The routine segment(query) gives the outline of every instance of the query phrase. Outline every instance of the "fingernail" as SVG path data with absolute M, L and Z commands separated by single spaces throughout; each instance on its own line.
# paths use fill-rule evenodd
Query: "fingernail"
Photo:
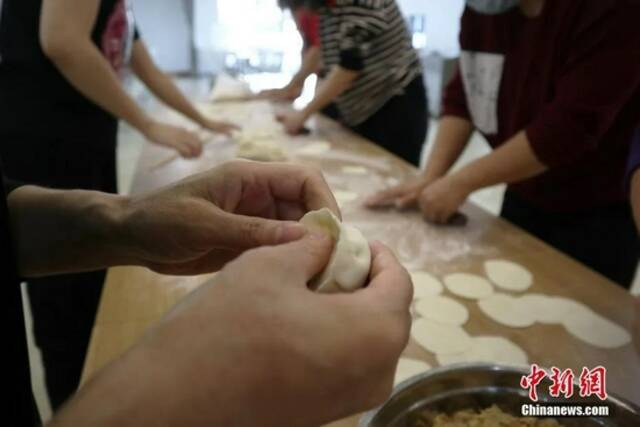
M 280 243 L 285 243 L 300 239 L 304 235 L 306 230 L 301 224 L 294 222 L 284 223 L 278 230 L 277 233 L 277 238 L 276 240 Z

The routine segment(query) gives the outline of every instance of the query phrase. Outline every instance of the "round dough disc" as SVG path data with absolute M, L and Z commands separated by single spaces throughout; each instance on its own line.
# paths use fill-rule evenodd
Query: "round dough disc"
M 503 325 L 516 328 L 522 328 L 530 326 L 534 324 L 536 320 L 532 311 L 522 305 L 519 299 L 505 294 L 497 293 L 487 298 L 481 300 L 477 303 L 481 311 L 490 318 Z
M 394 387 L 400 383 L 414 376 L 422 373 L 432 368 L 428 363 L 419 360 L 408 358 L 400 358 L 398 362 L 394 379 Z
M 462 327 L 440 323 L 427 319 L 421 318 L 414 321 L 411 328 L 411 335 L 416 343 L 428 351 L 437 354 L 452 354 L 465 352 L 471 347 L 472 343 L 471 337 L 468 334 Z
M 443 286 L 439 280 L 434 276 L 425 272 L 411 272 L 411 277 L 413 285 L 413 299 L 415 300 L 439 294 L 443 292 Z
M 439 295 L 436 295 L 421 299 L 414 305 L 415 312 L 423 318 L 446 324 L 461 326 L 466 323 L 469 317 L 469 313 L 466 307 L 458 301 L 448 297 Z
M 521 292 L 527 290 L 533 283 L 533 277 L 531 273 L 522 266 L 513 262 L 504 260 L 489 260 L 484 263 L 484 267 L 487 275 L 491 281 L 497 286 L 505 290 Z
M 456 273 L 445 276 L 443 280 L 446 287 L 450 292 L 460 297 L 470 299 L 480 299 L 488 297 L 493 294 L 493 288 L 490 282 L 484 278 L 476 275 L 465 273 Z
M 297 150 L 297 154 L 304 155 L 317 156 L 327 152 L 331 149 L 331 145 L 325 141 L 318 141 L 314 142 L 308 143 L 303 147 Z
M 568 332 L 577 338 L 593 346 L 601 348 L 609 349 L 621 347 L 631 342 L 631 336 L 629 332 L 617 324 L 602 316 L 590 310 L 572 313 L 565 319 L 563 323 Z
M 586 305 L 571 299 L 563 297 L 558 297 L 541 294 L 531 293 L 519 297 L 520 303 L 522 307 L 532 312 L 536 322 L 543 324 L 561 324 L 574 313 L 591 310 Z
M 350 166 L 343 166 L 342 168 L 342 172 L 346 174 L 355 175 L 366 175 L 370 172 L 369 171 L 368 169 L 362 166 L 348 165 Z
M 469 362 L 493 363 L 512 366 L 529 366 L 527 353 L 516 344 L 506 338 L 494 336 L 479 336 L 472 338 L 472 345 L 470 349 L 463 353 L 447 355 L 436 355 L 438 362 L 441 366 L 457 363 L 471 363 Z

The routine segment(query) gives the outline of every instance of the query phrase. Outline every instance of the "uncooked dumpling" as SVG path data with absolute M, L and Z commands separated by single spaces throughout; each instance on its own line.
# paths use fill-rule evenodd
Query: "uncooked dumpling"
M 499 287 L 506 290 L 522 292 L 529 288 L 533 282 L 533 276 L 529 271 L 520 265 L 510 261 L 502 260 L 488 260 L 484 265 L 487 275 L 492 282 Z
M 319 292 L 329 293 L 344 292 L 352 292 L 364 286 L 369 273 L 371 261 L 371 254 L 368 241 L 358 229 L 344 224 L 326 207 L 319 210 L 307 213 L 300 221 L 303 225 L 312 230 L 319 231 L 329 234 L 335 242 L 333 251 L 326 267 L 310 284 L 311 288 Z

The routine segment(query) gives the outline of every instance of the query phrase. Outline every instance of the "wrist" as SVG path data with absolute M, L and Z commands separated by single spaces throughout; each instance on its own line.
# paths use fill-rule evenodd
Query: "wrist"
M 139 130 L 142 134 L 148 137 L 152 129 L 156 123 L 156 121 L 149 117 L 145 115 L 145 116 L 140 118 L 136 123 L 131 123 L 135 128 Z
M 130 237 L 126 225 L 126 213 L 130 198 L 126 196 L 100 193 L 96 193 L 94 201 L 89 203 L 86 209 L 86 216 L 95 218 L 92 225 L 93 230 L 90 234 L 96 236 L 96 242 L 102 242 L 101 247 L 103 252 L 103 257 L 106 266 L 121 265 L 132 264 L 129 241 Z
M 449 179 L 453 187 L 458 191 L 468 195 L 477 190 L 479 187 L 471 175 L 467 173 L 466 168 L 465 168 L 448 176 L 445 178 Z

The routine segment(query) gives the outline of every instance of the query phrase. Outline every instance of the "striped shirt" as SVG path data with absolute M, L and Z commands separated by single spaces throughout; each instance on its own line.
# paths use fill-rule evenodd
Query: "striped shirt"
M 322 51 L 323 69 L 325 73 L 338 64 L 342 68 L 361 72 L 348 90 L 335 99 L 342 119 L 349 126 L 359 125 L 383 107 L 386 102 L 394 96 L 403 94 L 405 87 L 423 72 L 416 53 L 411 44 L 408 30 L 395 0 L 335 0 L 333 5 L 320 8 L 320 35 Z

